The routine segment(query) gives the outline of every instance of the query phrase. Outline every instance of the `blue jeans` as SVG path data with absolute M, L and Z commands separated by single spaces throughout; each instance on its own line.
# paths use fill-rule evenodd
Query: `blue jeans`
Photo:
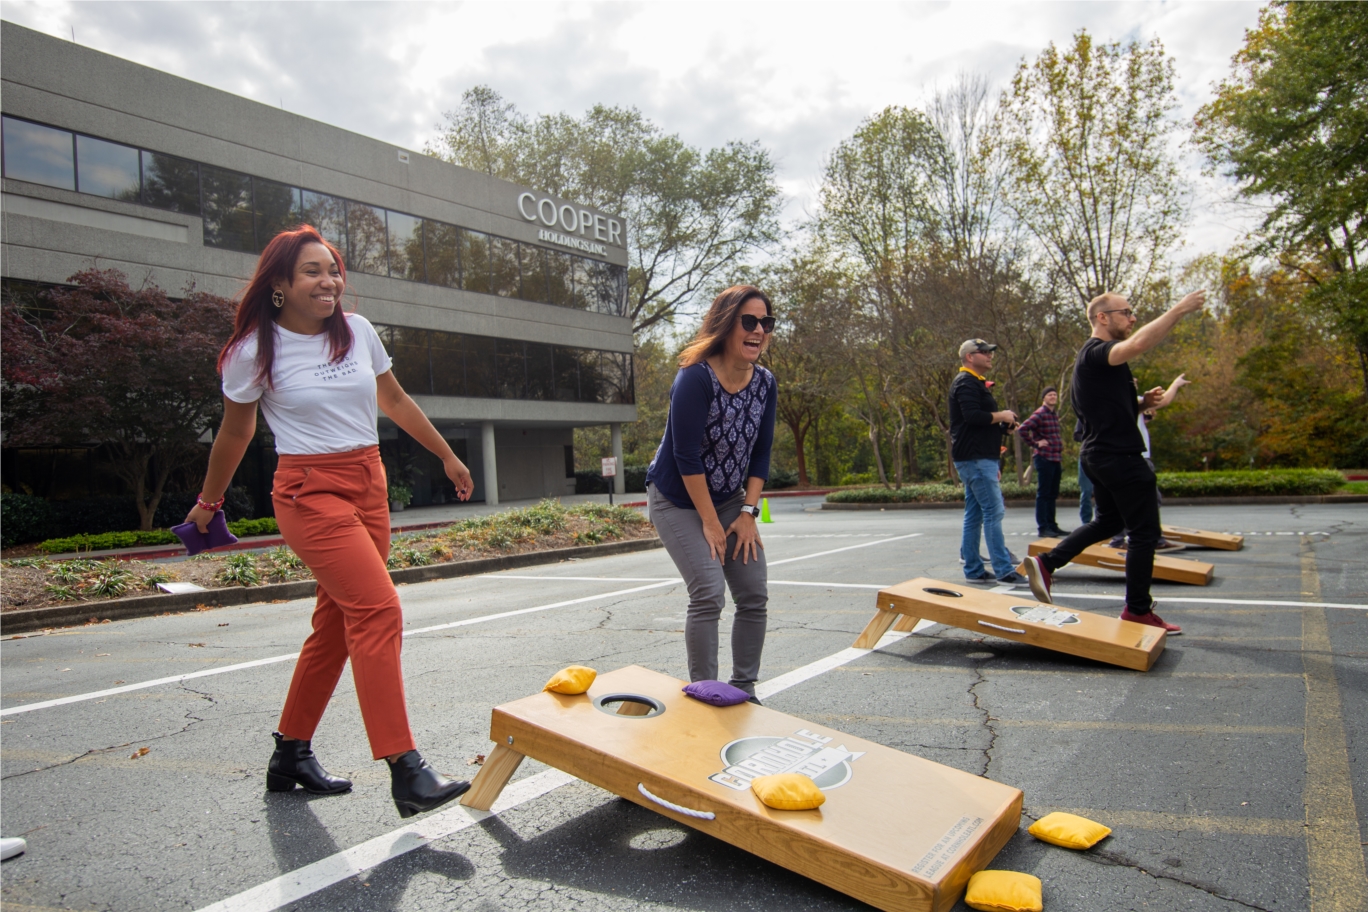
M 1013 572 L 1014 566 L 1003 537 L 1002 524 L 1005 509 L 998 476 L 999 466 L 995 459 L 955 461 L 955 467 L 965 487 L 965 507 L 961 551 L 966 578 L 973 579 L 982 575 L 985 569 L 979 551 L 980 529 L 986 541 L 995 577 L 1001 578 Z
M 1035 509 L 1038 532 L 1042 537 L 1049 535 L 1058 527 L 1056 519 L 1056 505 L 1061 479 L 1061 464 L 1035 455 L 1033 461 L 1037 482 Z
M 1083 467 L 1081 458 L 1078 467 L 1078 479 L 1080 490 L 1079 512 L 1082 523 L 1087 524 L 1092 521 L 1094 514 L 1093 499 L 1094 495 L 1092 481 L 1087 475 Z

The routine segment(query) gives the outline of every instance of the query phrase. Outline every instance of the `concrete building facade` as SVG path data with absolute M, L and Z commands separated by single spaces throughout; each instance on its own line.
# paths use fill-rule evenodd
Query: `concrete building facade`
M 0 107 L 3 111 L 3 184 L 0 197 L 0 276 L 10 282 L 65 284 L 74 273 L 93 266 L 118 269 L 136 282 L 151 281 L 175 296 L 188 286 L 229 297 L 241 291 L 265 242 L 285 227 L 310 222 L 342 250 L 348 263 L 348 303 L 375 324 L 395 361 L 395 375 L 473 470 L 476 498 L 491 502 L 573 492 L 573 428 L 635 421 L 631 321 L 626 315 L 626 223 L 622 218 L 202 85 L 6 22 L 0 30 Z M 382 452 L 413 482 L 415 505 L 447 501 L 452 494 L 438 463 L 381 417 Z M 239 480 L 259 490 L 268 481 L 273 459 L 265 447 L 246 458 Z

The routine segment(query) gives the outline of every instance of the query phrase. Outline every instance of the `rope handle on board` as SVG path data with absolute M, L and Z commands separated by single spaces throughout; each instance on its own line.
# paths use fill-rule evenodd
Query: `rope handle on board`
M 715 819 L 715 813 L 690 809 L 673 803 L 654 795 L 645 788 L 644 784 L 638 783 L 638 790 L 644 797 L 666 808 L 681 814 L 698 819 L 711 820 Z
M 977 624 L 991 628 L 1003 631 L 1021 634 L 1025 634 L 1026 630 L 1007 627 L 988 622 L 980 619 Z

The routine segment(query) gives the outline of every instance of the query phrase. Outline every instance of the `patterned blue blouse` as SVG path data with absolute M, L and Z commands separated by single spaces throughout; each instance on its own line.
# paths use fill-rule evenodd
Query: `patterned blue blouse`
M 771 372 L 756 364 L 750 383 L 733 395 L 724 389 L 707 361 L 680 370 L 671 388 L 669 417 L 663 439 L 647 472 L 647 482 L 678 507 L 695 508 L 682 481 L 682 475 L 705 475 L 713 502 L 718 505 L 736 494 L 750 477 L 768 478 L 777 406 L 776 383 Z

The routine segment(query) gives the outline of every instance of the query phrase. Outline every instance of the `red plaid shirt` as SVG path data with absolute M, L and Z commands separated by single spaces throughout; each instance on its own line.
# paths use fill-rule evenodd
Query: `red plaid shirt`
M 1021 424 L 1017 431 L 1018 435 L 1031 446 L 1035 454 L 1048 461 L 1062 462 L 1063 443 L 1061 429 L 1057 413 L 1043 404 Z

